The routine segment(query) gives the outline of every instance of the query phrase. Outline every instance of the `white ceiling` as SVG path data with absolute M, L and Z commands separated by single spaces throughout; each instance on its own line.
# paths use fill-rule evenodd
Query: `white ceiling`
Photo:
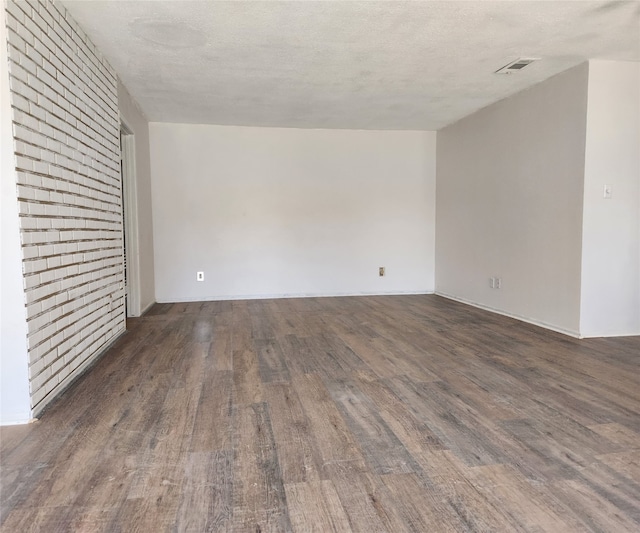
M 65 6 L 99 47 L 151 121 L 316 128 L 391 129 L 436 130 L 490 104 L 591 58 L 640 62 L 640 1 L 433 1 L 413 2 L 289 1 L 101 1 L 64 0 Z M 519 57 L 540 57 L 540 61 L 513 75 L 497 75 L 492 72 Z

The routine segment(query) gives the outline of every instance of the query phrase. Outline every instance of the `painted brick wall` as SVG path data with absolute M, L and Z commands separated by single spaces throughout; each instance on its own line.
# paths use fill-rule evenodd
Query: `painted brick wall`
M 119 130 L 116 74 L 60 3 L 42 0 L 7 2 L 8 50 L 22 248 L 25 297 L 28 321 L 29 372 L 32 407 L 35 415 L 125 328 L 123 281 L 123 254 Z

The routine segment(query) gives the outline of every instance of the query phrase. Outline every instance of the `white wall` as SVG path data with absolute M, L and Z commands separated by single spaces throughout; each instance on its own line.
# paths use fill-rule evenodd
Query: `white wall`
M 155 302 L 152 211 L 151 196 L 151 179 L 149 137 L 149 126 L 147 118 L 129 94 L 126 87 L 118 80 L 118 104 L 121 117 L 126 125 L 133 131 L 135 150 L 135 180 L 132 184 L 133 201 L 135 205 L 135 218 L 133 226 L 127 230 L 135 233 L 137 255 L 135 259 L 138 263 L 139 276 L 137 284 L 137 308 L 133 314 L 137 315 L 143 312 Z M 128 258 L 130 265 L 134 258 Z
M 434 289 L 434 226 L 435 132 L 392 132 L 255 128 L 150 123 L 156 298 L 160 302 L 174 301 L 300 295 L 369 294 L 427 292 Z M 205 272 L 205 282 L 196 282 L 196 270 Z M 387 276 L 378 278 L 378 266 L 386 266 Z
M 7 52 L 6 44 L 7 40 L 4 1 L 0 5 L 0 126 L 1 130 L 0 163 L 1 208 L 0 213 L 1 232 L 0 237 L 1 251 L 0 277 L 0 425 L 27 422 L 31 417 L 28 374 L 27 331 L 22 272 L 22 258 L 20 244 L 16 178 L 11 121 L 11 112 Z
M 588 66 L 583 64 L 480 111 L 438 132 L 437 161 L 437 187 L 436 292 L 445 295 L 575 335 L 579 335 L 580 299 L 581 238 Z M 502 277 L 503 287 L 498 290 L 489 288 L 490 276 Z
M 591 61 L 589 67 L 584 206 L 581 318 L 581 333 L 585 336 L 640 334 L 640 252 L 639 248 L 640 202 L 640 63 Z M 604 184 L 613 186 L 612 199 L 603 199 Z

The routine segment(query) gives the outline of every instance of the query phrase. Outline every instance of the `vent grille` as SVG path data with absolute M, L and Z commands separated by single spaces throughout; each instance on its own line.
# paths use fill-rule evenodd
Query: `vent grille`
M 510 74 L 521 70 L 535 61 L 539 60 L 539 58 L 520 58 L 502 67 L 494 72 L 497 74 Z

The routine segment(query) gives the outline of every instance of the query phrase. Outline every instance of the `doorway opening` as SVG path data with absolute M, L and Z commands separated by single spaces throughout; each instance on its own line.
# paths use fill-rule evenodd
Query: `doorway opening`
M 133 317 L 140 316 L 140 287 L 138 226 L 137 213 L 137 196 L 135 162 L 135 139 L 132 129 L 121 119 L 120 134 L 123 224 L 124 254 L 124 284 L 126 317 Z

